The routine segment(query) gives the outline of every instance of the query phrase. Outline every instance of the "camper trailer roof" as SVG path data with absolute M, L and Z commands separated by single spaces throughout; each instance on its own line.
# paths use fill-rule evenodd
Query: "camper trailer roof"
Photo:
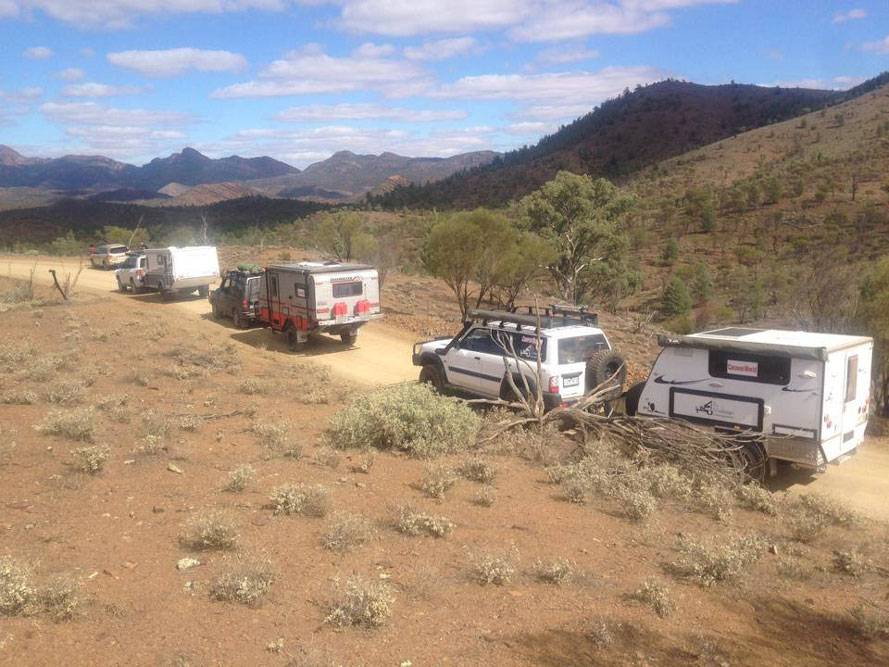
M 873 342 L 869 337 L 810 332 L 732 327 L 697 333 L 686 336 L 661 336 L 658 343 L 663 347 L 688 347 L 742 352 L 774 354 L 825 361 L 830 352 Z
M 329 261 L 325 262 L 316 262 L 305 261 L 301 262 L 285 264 L 271 265 L 269 269 L 275 269 L 293 271 L 298 271 L 312 273 L 325 273 L 347 271 L 369 270 L 375 268 L 369 265 L 353 263 L 345 263 Z

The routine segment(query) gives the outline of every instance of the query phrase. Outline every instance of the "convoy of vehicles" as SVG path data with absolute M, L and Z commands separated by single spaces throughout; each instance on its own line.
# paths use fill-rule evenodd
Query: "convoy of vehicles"
M 124 263 L 127 259 L 128 247 L 122 244 L 104 244 L 96 247 L 94 253 L 91 248 L 90 257 L 90 262 L 93 267 L 109 270 Z
M 381 316 L 378 272 L 371 266 L 328 261 L 273 265 L 266 268 L 261 283 L 260 302 L 260 321 L 274 332 L 283 333 L 291 349 L 296 350 L 305 345 L 310 335 L 324 333 L 339 336 L 344 343 L 351 345 L 355 343 L 361 326 Z
M 518 392 L 536 394 L 539 380 L 545 407 L 551 408 L 576 402 L 590 390 L 607 382 L 612 382 L 618 395 L 626 374 L 625 360 L 613 350 L 605 334 L 598 326 L 598 317 L 581 309 L 551 306 L 538 313 L 530 309 L 526 314 L 514 312 L 473 310 L 463 328 L 455 337 L 414 344 L 412 359 L 414 365 L 421 367 L 420 381 L 429 383 L 438 390 L 449 389 L 477 397 L 509 400 Z
M 839 461 L 863 442 L 869 410 L 872 339 L 868 337 L 734 327 L 675 337 L 660 337 L 661 351 L 646 382 L 634 386 L 627 392 L 626 405 L 629 414 L 680 419 L 710 427 L 723 433 L 738 433 L 752 478 L 776 473 L 778 461 L 786 461 L 798 466 L 822 471 L 826 463 Z
M 259 317 L 259 302 L 262 278 L 262 273 L 260 267 L 241 265 L 236 269 L 226 272 L 219 287 L 209 292 L 209 299 L 214 320 L 230 316 L 236 328 L 246 328 L 257 321 Z
M 516 394 L 541 393 L 546 409 L 572 405 L 596 388 L 610 390 L 610 398 L 624 397 L 626 414 L 688 421 L 731 435 L 745 457 L 748 474 L 757 480 L 776 473 L 778 461 L 822 472 L 827 463 L 841 461 L 863 442 L 869 413 L 872 339 L 866 337 L 735 327 L 658 339 L 662 349 L 647 379 L 623 392 L 627 362 L 612 346 L 594 314 L 582 309 L 555 305 L 539 309 L 500 311 L 473 310 L 458 335 L 414 344 L 411 362 L 420 368 L 419 380 L 440 390 L 489 399 L 515 400 Z M 152 249 L 126 254 L 115 274 L 120 291 L 154 289 L 164 295 L 196 291 L 208 296 L 214 317 L 231 317 L 238 328 L 257 323 L 285 336 L 290 349 L 301 349 L 314 333 L 338 335 L 348 346 L 355 343 L 361 326 L 381 317 L 378 273 L 372 266 L 329 261 L 272 265 L 264 268 L 242 265 L 223 274 L 220 286 L 209 293 L 209 287 L 220 275 L 215 247 Z
M 209 295 L 209 286 L 217 281 L 220 273 L 216 248 L 211 246 L 195 246 L 179 248 L 172 246 L 167 248 L 145 249 L 147 263 L 143 278 L 143 285 L 160 293 L 163 298 L 171 298 L 175 295 L 183 295 L 197 291 L 200 296 L 205 297 Z
M 124 292 L 129 290 L 134 293 L 138 293 L 142 291 L 144 286 L 144 277 L 147 259 L 145 253 L 137 250 L 137 252 L 128 252 L 125 260 L 115 271 L 115 275 L 119 292 Z

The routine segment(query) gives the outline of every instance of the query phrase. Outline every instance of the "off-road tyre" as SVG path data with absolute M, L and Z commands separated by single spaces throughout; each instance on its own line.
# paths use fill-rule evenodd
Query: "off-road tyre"
M 518 402 L 519 398 L 506 377 L 501 382 L 500 399 L 511 402 Z M 529 396 L 525 396 L 525 385 L 520 375 L 513 375 L 513 382 L 520 393 L 528 400 Z M 528 382 L 528 387 L 531 399 L 535 396 L 537 391 L 535 383 L 529 377 Z
M 209 293 L 209 286 L 201 286 L 199 287 L 198 288 L 198 295 L 203 298 L 207 298 Z
M 142 288 L 137 286 L 135 283 L 134 279 L 130 278 L 130 288 L 133 293 L 134 294 L 138 294 L 142 292 Z
M 739 454 L 744 465 L 744 473 L 748 482 L 762 483 L 765 479 L 768 462 L 768 458 L 765 449 L 759 440 L 754 438 L 739 438 L 735 443 L 740 446 Z
M 216 302 L 212 300 L 211 305 L 211 314 L 214 320 L 218 320 L 221 316 Z
M 240 329 L 246 328 L 246 324 L 242 317 L 241 317 L 237 308 L 232 310 L 232 319 L 234 327 Z
M 162 283 L 158 283 L 157 288 L 161 298 L 164 301 L 168 301 L 172 300 L 173 296 L 172 290 L 167 290 Z
M 600 350 L 587 360 L 586 373 L 586 389 L 589 391 L 607 382 L 609 386 L 614 387 L 613 391 L 608 393 L 607 398 L 617 398 L 621 392 L 621 388 L 626 378 L 627 372 L 626 359 L 619 353 L 614 350 Z
M 297 331 L 294 327 L 290 327 L 285 332 L 286 341 L 290 350 L 295 352 L 304 349 L 306 343 L 299 343 Z
M 441 368 L 433 364 L 424 364 L 420 372 L 419 379 L 420 383 L 431 385 L 434 390 L 439 393 L 442 393 L 445 385 L 444 378 Z
M 638 408 L 642 393 L 647 383 L 643 381 L 635 384 L 625 393 L 625 414 L 629 416 L 636 416 L 638 412 Z
M 357 340 L 358 336 L 357 331 L 345 331 L 340 334 L 341 341 L 345 344 L 351 346 L 355 344 Z
M 127 290 L 126 286 L 121 281 L 120 277 L 117 278 L 118 291 L 121 292 L 125 293 Z

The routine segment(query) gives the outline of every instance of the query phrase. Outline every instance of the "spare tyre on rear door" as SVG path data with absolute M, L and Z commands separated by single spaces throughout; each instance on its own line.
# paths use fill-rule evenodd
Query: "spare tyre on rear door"
M 614 350 L 603 349 L 597 352 L 587 361 L 586 376 L 587 392 L 601 385 L 613 386 L 618 394 L 626 378 L 627 371 L 626 360 L 621 354 Z

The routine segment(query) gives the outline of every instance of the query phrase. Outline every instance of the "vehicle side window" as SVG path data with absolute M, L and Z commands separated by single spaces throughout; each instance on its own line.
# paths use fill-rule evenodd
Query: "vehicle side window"
M 858 357 L 857 355 L 852 355 L 847 360 L 846 386 L 845 395 L 845 402 L 847 403 L 853 401 L 857 398 Z
M 519 359 L 534 361 L 537 360 L 536 342 L 537 338 L 535 334 L 519 332 L 512 334 L 515 351 Z M 541 338 L 540 342 L 541 346 L 541 358 L 546 359 L 546 339 Z
M 269 283 L 270 283 L 270 292 L 272 297 L 278 298 L 278 275 L 271 275 Z
M 461 348 L 472 351 L 477 352 L 493 354 L 502 354 L 502 351 L 492 339 L 490 329 L 479 328 L 472 331 L 464 337 L 461 343 Z
M 709 373 L 712 377 L 778 385 L 786 385 L 790 382 L 791 361 L 789 357 L 772 356 L 716 350 L 709 350 Z

